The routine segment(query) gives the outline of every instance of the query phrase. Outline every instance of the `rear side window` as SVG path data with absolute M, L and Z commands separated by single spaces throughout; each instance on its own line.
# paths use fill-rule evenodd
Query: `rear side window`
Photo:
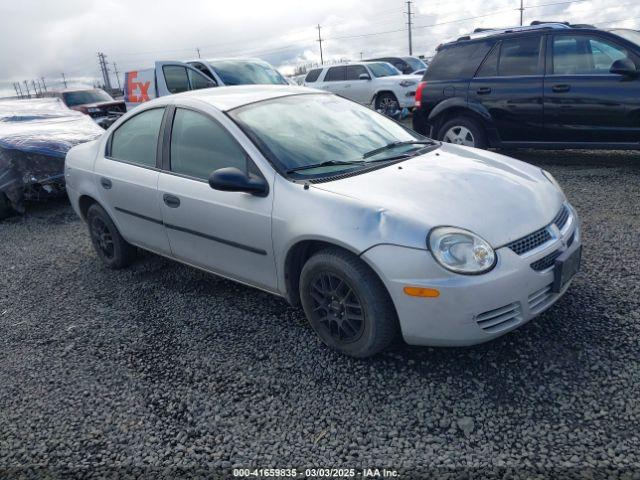
M 498 60 L 500 48 L 500 44 L 496 44 L 484 61 L 476 75 L 478 77 L 492 77 L 497 76 L 498 72 Z
M 330 67 L 325 77 L 324 81 L 344 81 L 346 76 L 346 66 L 340 66 L 338 67 Z
M 359 80 L 361 74 L 369 75 L 367 71 L 364 66 L 360 65 L 350 65 L 346 67 L 346 80 Z
M 322 70 L 323 69 L 314 69 L 309 72 L 305 78 L 305 82 L 313 82 L 317 81 L 318 78 Z
M 171 65 L 173 66 L 164 66 L 163 69 L 165 80 L 168 90 L 172 93 L 178 93 L 190 90 L 189 89 L 189 82 L 187 74 L 187 69 L 184 67 Z
M 134 116 L 122 124 L 112 135 L 109 156 L 115 159 L 151 167 L 156 167 L 156 155 L 159 132 L 164 112 L 164 107 L 148 110 Z
M 185 109 L 177 108 L 172 128 L 170 156 L 171 171 L 200 179 L 207 180 L 212 172 L 220 168 L 229 167 L 235 167 L 245 171 L 247 167 L 247 158 L 243 150 L 227 130 L 216 121 L 200 113 Z
M 532 37 L 526 37 L 507 39 L 502 41 L 500 52 L 500 58 L 498 68 L 498 74 L 501 76 L 512 76 L 535 75 L 539 73 L 538 61 L 540 50 L 540 36 L 534 36 Z
M 425 75 L 425 80 L 442 80 L 466 78 L 472 77 L 481 62 L 491 47 L 491 42 L 473 42 L 475 43 L 455 44 L 441 49 L 430 64 Z

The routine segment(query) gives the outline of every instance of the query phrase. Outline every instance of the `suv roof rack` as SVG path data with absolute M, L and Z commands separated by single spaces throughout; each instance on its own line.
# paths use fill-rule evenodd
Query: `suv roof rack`
M 550 22 L 546 23 L 536 23 L 535 25 L 506 27 L 500 28 L 476 28 L 473 33 L 459 37 L 455 41 L 469 40 L 479 38 L 506 33 L 512 33 L 524 31 L 529 31 L 545 29 L 562 29 L 571 28 L 569 24 L 557 22 Z
M 532 21 L 530 25 L 532 26 L 536 26 L 541 25 L 552 23 L 565 25 L 571 28 L 594 28 L 592 29 L 598 28 L 593 25 L 589 24 L 571 24 L 570 22 L 562 21 L 545 21 L 535 20 L 537 21 Z

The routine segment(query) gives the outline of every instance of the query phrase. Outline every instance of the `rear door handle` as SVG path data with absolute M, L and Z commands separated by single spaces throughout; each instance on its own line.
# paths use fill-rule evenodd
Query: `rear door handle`
M 552 91 L 558 93 L 560 93 L 569 92 L 571 87 L 567 84 L 560 84 L 558 85 L 553 85 L 552 87 Z
M 103 188 L 106 189 L 111 189 L 112 187 L 112 183 L 110 179 L 103 177 L 100 178 L 100 183 Z
M 178 208 L 180 205 L 180 200 L 178 197 L 168 194 L 164 194 L 163 197 L 164 202 L 168 207 L 173 208 Z
M 477 90 L 477 94 L 482 95 L 491 93 L 492 89 L 489 87 L 482 87 L 478 89 Z

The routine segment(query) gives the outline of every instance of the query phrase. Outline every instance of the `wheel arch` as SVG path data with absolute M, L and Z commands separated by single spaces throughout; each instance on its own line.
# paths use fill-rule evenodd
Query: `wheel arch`
M 325 248 L 333 248 L 350 253 L 364 262 L 380 280 L 385 289 L 387 288 L 376 268 L 368 262 L 366 258 L 362 257 L 360 252 L 347 246 L 329 240 L 312 238 L 300 240 L 295 243 L 289 248 L 285 257 L 284 266 L 284 277 L 285 295 L 290 304 L 298 307 L 301 303 L 299 289 L 300 274 L 304 265 L 309 258 L 317 252 Z
M 386 88 L 379 89 L 381 90 L 375 92 L 371 102 L 374 106 L 375 108 L 375 103 L 376 103 L 379 96 L 383 94 L 389 94 L 393 95 L 399 103 L 399 99 L 398 96 L 393 90 Z
M 445 122 L 453 118 L 460 116 L 465 116 L 476 120 L 480 125 L 488 136 L 490 132 L 493 119 L 490 113 L 482 104 L 476 103 L 469 103 L 460 98 L 454 98 L 440 103 L 430 112 L 428 119 L 428 123 L 433 127 L 432 136 L 437 136 L 439 130 Z
M 82 194 L 78 200 L 78 204 L 81 216 L 84 221 L 88 220 L 87 219 L 87 215 L 88 209 L 92 206 L 90 205 L 96 204 L 100 205 L 96 199 L 91 196 L 86 194 Z

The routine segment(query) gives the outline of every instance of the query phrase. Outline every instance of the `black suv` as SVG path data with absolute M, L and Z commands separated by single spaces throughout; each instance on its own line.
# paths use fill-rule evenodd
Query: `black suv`
M 413 126 L 416 131 L 444 141 L 476 147 L 531 148 L 640 148 L 640 32 L 626 29 L 602 30 L 591 26 L 535 22 L 530 26 L 499 30 L 477 30 L 472 34 L 439 46 L 436 54 L 417 89 Z

